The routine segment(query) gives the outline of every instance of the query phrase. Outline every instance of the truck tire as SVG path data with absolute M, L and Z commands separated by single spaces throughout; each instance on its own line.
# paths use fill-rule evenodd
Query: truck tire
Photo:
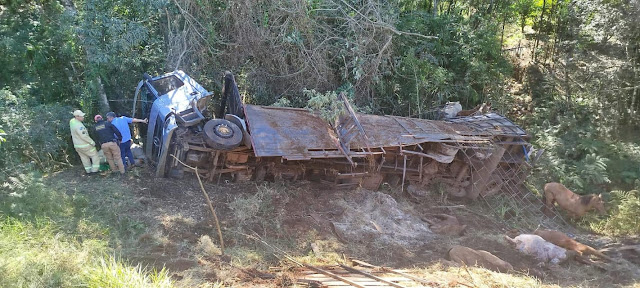
M 225 120 L 228 120 L 233 123 L 237 125 L 241 130 L 243 134 L 243 144 L 247 147 L 252 149 L 252 145 L 250 136 L 248 133 L 247 128 L 245 123 L 242 119 L 235 115 L 230 114 L 226 114 L 225 116 Z
M 205 124 L 204 129 L 205 141 L 211 148 L 219 150 L 230 150 L 242 144 L 243 134 L 240 128 L 235 124 L 227 120 L 221 119 L 212 119 Z

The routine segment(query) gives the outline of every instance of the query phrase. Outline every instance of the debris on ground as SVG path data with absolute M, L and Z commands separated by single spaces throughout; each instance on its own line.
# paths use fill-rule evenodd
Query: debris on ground
M 396 244 L 408 247 L 415 247 L 430 241 L 434 238 L 433 232 L 429 229 L 428 224 L 424 222 L 417 216 L 402 210 L 394 198 L 388 194 L 361 189 L 356 191 L 349 192 L 349 197 L 332 202 L 337 206 L 343 208 L 344 212 L 332 223 L 342 238 L 349 242 L 361 243 L 374 241 L 383 244 Z

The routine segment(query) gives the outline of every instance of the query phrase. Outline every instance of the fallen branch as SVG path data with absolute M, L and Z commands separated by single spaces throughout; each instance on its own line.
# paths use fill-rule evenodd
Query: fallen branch
M 219 238 L 221 250 L 221 254 L 224 255 L 224 244 L 220 226 L 219 221 L 214 208 L 208 195 L 208 194 L 204 188 L 204 187 L 197 169 L 197 167 L 192 167 L 184 163 L 172 154 L 170 156 L 172 157 L 181 164 L 186 167 L 195 171 L 201 190 L 203 193 L 207 202 L 211 212 L 214 218 Z
M 466 206 L 464 205 L 453 205 L 451 206 L 433 206 L 430 208 L 439 209 L 443 209 L 460 208 L 466 208 Z

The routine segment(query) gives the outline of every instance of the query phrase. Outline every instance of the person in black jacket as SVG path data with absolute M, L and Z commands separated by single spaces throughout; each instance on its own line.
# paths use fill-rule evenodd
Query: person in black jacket
M 101 115 L 95 115 L 94 120 L 96 123 L 95 127 L 102 150 L 113 172 L 119 171 L 121 175 L 124 175 L 125 171 L 124 165 L 122 161 L 119 144 L 122 136 L 118 129 L 109 122 L 104 120 Z

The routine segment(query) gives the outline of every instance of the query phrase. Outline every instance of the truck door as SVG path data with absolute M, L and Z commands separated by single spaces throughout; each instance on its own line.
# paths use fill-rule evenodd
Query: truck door
M 151 124 L 150 114 L 153 103 L 157 98 L 152 91 L 148 87 L 146 82 L 141 88 L 140 93 L 140 109 L 139 114 L 141 116 L 136 118 L 145 119 L 149 119 Z M 140 134 L 147 132 L 148 130 L 148 124 L 143 123 L 137 123 L 139 131 L 145 131 Z
M 163 136 L 164 120 L 158 115 L 154 122 L 154 128 L 152 140 L 151 154 L 152 162 L 157 163 L 160 156 L 161 151 L 163 142 Z

